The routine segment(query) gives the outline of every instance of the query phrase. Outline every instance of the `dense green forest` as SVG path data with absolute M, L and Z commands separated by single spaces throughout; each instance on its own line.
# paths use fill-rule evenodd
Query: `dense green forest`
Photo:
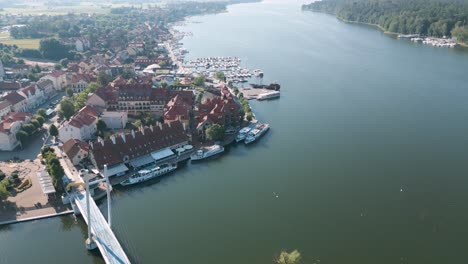
M 436 37 L 449 36 L 457 37 L 459 41 L 468 43 L 468 0 L 324 0 L 302 6 L 303 10 L 307 10 L 331 13 L 336 15 L 339 18 L 348 21 L 366 23 L 378 25 L 384 30 L 390 32 L 406 34 L 410 33 Z

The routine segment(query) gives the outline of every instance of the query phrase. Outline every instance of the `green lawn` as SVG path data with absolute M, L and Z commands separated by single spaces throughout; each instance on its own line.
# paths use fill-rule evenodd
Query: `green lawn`
M 3 38 L 0 38 L 0 43 L 11 45 L 16 45 L 20 48 L 34 49 L 38 49 L 39 47 L 39 45 L 40 39 L 13 39 L 7 38 L 8 39 Z

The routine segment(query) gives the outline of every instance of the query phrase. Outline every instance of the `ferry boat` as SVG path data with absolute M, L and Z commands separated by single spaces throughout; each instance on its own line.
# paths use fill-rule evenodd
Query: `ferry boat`
M 151 179 L 156 178 L 168 173 L 177 169 L 177 164 L 166 164 L 159 166 L 157 166 L 154 164 L 150 166 L 143 169 L 132 175 L 126 180 L 122 182 L 121 183 L 122 186 L 125 186 L 140 183 Z
M 223 147 L 219 145 L 214 145 L 210 147 L 207 147 L 209 148 L 199 150 L 195 153 L 191 155 L 191 160 L 194 161 L 201 160 L 224 152 L 224 147 Z
M 259 124 L 251 131 L 250 131 L 245 140 L 245 144 L 249 144 L 255 141 L 266 133 L 269 129 L 270 128 L 268 124 Z
M 272 91 L 274 92 L 269 92 L 260 94 L 257 96 L 257 100 L 261 101 L 264 100 L 268 100 L 280 97 L 280 92 L 278 91 Z
M 236 137 L 236 142 L 239 142 L 245 140 L 245 139 L 247 135 L 252 129 L 251 127 L 245 127 L 243 128 L 239 131 L 237 136 Z

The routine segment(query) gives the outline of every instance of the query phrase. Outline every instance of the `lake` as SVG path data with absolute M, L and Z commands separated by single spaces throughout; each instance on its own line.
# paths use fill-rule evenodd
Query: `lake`
M 117 189 L 113 194 L 113 227 L 117 236 L 135 263 L 182 263 L 205 264 L 272 263 L 274 256 L 283 250 L 299 249 L 305 263 L 362 264 L 410 263 L 415 264 L 466 263 L 468 238 L 468 52 L 462 49 L 436 48 L 394 39 L 371 27 L 344 23 L 329 15 L 301 11 L 299 1 L 268 1 L 260 3 L 231 5 L 226 13 L 191 18 L 188 24 L 177 29 L 193 32 L 193 36 L 183 40 L 189 59 L 208 56 L 239 56 L 244 66 L 251 69 L 260 68 L 265 72 L 264 83 L 278 81 L 282 87 L 281 99 L 265 102 L 250 102 L 258 119 L 271 125 L 271 130 L 253 146 L 235 145 L 225 155 L 210 161 L 187 165 L 157 183 L 128 189 Z M 77 222 L 71 217 L 62 217 L 0 228 L 0 263 L 104 263 L 98 253 L 87 253 L 84 243 L 86 227 L 80 218 Z M 105 202 L 101 209 L 106 213 Z

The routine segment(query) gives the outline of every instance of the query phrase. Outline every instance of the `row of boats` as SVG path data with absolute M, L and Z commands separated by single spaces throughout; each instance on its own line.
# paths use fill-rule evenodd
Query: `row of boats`
M 153 164 L 142 169 L 135 173 L 125 180 L 120 183 L 122 186 L 126 186 L 136 184 L 160 177 L 177 169 L 177 163 L 168 163 L 158 166 L 153 163 Z M 238 142 L 244 141 L 245 144 L 250 144 L 254 142 L 264 135 L 268 131 L 270 127 L 268 124 L 260 123 L 255 123 L 241 129 L 238 133 L 235 140 Z M 220 145 L 214 145 L 209 147 L 198 150 L 193 154 L 191 155 L 190 159 L 193 161 L 197 161 L 201 160 L 220 154 L 224 152 L 224 147 Z

